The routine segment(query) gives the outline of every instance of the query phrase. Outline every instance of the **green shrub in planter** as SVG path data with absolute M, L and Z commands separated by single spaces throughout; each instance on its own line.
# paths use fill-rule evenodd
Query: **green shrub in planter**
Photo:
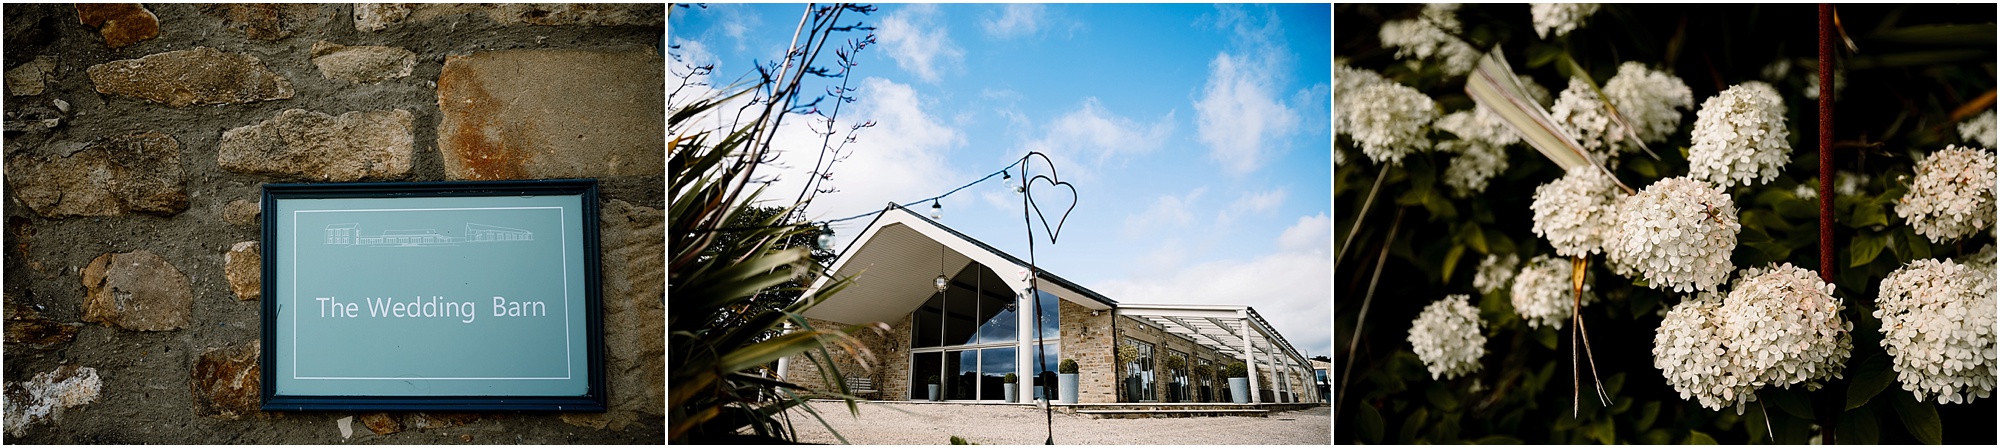
M 1059 364 L 1059 373 L 1066 374 L 1073 374 L 1078 373 L 1078 365 L 1074 359 L 1062 359 Z
M 1018 376 L 1014 373 L 1009 373 L 1003 376 L 1003 383 L 1016 383 Z
M 1168 356 L 1162 362 L 1163 366 L 1170 370 L 1177 370 L 1184 369 L 1187 364 L 1184 358 L 1177 356 Z
M 1233 362 L 1228 365 L 1225 370 L 1225 378 L 1232 378 L 1247 377 L 1247 368 L 1245 364 L 1240 362 Z
M 928 384 L 940 384 L 940 379 L 938 375 L 931 375 L 927 377 Z

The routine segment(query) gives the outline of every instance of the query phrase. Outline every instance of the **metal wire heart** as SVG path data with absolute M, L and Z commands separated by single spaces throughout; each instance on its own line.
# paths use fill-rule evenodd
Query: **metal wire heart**
M 1044 225 L 1045 232 L 1049 237 L 1052 245 L 1056 242 L 1067 217 L 1074 210 L 1079 196 L 1074 186 L 1067 182 L 1057 180 L 1047 175 L 1036 175 L 1029 181 L 1026 195 L 1030 206 Z M 1045 214 L 1041 211 L 1033 193 L 1033 187 L 1037 181 L 1045 181 L 1052 187 L 1059 187 L 1066 188 L 1069 192 L 1071 202 L 1056 224 L 1052 228 L 1047 222 Z

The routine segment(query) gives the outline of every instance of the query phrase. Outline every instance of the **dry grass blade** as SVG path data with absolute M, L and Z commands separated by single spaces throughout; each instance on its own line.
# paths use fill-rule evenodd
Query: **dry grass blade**
M 1576 357 L 1576 349 L 1579 344 L 1583 347 L 1585 359 L 1589 363 L 1595 389 L 1601 405 L 1608 407 L 1611 403 L 1602 383 L 1602 378 L 1594 365 L 1594 355 L 1590 349 L 1587 330 L 1584 326 L 1581 314 L 1581 296 L 1585 281 L 1588 263 L 1587 258 L 1581 257 L 1573 257 L 1573 304 L 1572 317 L 1574 328 L 1572 332 L 1573 374 L 1573 417 L 1577 415 L 1580 402 L 1580 369 Z M 1582 337 L 1578 339 L 1579 332 Z
M 1483 57 L 1466 82 L 1466 92 L 1476 103 L 1493 111 L 1511 128 L 1533 147 L 1565 170 L 1577 167 L 1593 167 L 1603 171 L 1627 193 L 1634 191 L 1626 186 L 1600 164 L 1593 161 L 1574 139 L 1558 127 L 1545 109 L 1528 95 L 1500 49 L 1497 48 Z

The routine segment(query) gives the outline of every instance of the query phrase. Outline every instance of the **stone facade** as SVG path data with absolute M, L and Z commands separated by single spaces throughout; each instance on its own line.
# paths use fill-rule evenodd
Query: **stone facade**
M 458 444 L 657 444 L 665 441 L 665 227 L 663 4 L 571 5 L 417 5 L 384 28 L 360 26 L 385 6 L 342 4 L 100 4 L 10 3 L 6 8 L 5 241 L 7 444 Z M 453 175 L 452 117 L 483 110 L 497 110 L 494 146 L 527 149 L 499 162 L 520 164 L 511 179 L 587 177 L 599 180 L 607 413 L 259 412 L 255 387 L 261 306 L 274 297 L 257 297 L 261 262 L 251 242 L 260 241 L 259 188 L 267 183 L 379 181 L 432 182 L 471 178 Z M 65 400 L 59 413 L 13 413 L 18 393 L 68 395 L 87 389 L 95 400 Z M 558 95 L 504 81 L 541 79 L 561 74 Z M 344 438 L 333 422 L 360 419 L 368 429 Z M 455 86 L 484 88 L 487 96 L 441 96 Z M 463 71 L 445 69 L 453 61 L 502 61 Z M 454 84 L 446 72 L 476 74 L 483 82 Z M 60 371 L 73 373 L 37 383 L 37 375 Z
M 1093 316 L 1090 309 L 1063 299 L 1060 303 L 1059 314 L 1061 334 L 1061 358 L 1077 360 L 1078 368 L 1078 403 L 1109 403 L 1117 401 L 1115 367 L 1112 355 L 1114 336 L 1111 326 L 1112 312 L 1100 312 Z
M 874 381 L 876 390 L 880 391 L 880 400 L 905 400 L 909 390 L 909 344 L 911 320 L 908 314 L 885 330 L 865 328 L 853 335 L 871 355 L 866 365 L 852 352 L 836 346 L 826 347 L 844 378 L 868 378 Z M 806 356 L 794 355 L 788 365 L 787 381 L 818 391 L 835 392 L 836 388 L 827 383 L 818 363 Z M 850 325 L 844 323 L 808 318 L 807 322 L 816 329 L 841 329 Z

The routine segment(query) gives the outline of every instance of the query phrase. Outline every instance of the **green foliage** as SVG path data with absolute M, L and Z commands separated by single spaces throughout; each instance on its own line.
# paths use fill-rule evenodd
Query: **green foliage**
M 1060 361 L 1059 366 L 1059 373 L 1066 374 L 1073 374 L 1078 373 L 1078 363 L 1073 359 L 1065 358 Z
M 1008 373 L 1003 376 L 1003 383 L 1007 383 L 1009 384 L 1017 382 L 1018 378 L 1015 373 Z
M 959 436 L 954 435 L 949 437 L 949 445 L 978 445 L 980 444 L 970 442 L 963 438 Z
M 1224 370 L 1225 374 L 1225 378 L 1247 378 L 1248 371 L 1246 365 L 1241 362 L 1233 362 L 1228 364 Z
M 1503 148 L 1509 165 L 1479 194 L 1457 199 L 1441 181 L 1458 156 L 1433 150 L 1409 154 L 1399 166 L 1369 161 L 1349 135 L 1336 135 L 1335 211 L 1335 360 L 1336 411 L 1336 443 L 1716 444 L 1812 442 L 1825 431 L 1839 443 L 1991 443 L 1992 403 L 1940 405 L 1918 402 L 1901 386 L 1880 343 L 1880 322 L 1871 315 L 1880 279 L 1913 260 L 1965 256 L 1994 241 L 1991 232 L 1937 244 L 1915 233 L 1893 208 L 1906 193 L 1917 157 L 1960 142 L 1953 111 L 1994 90 L 1991 5 L 1842 5 L 1838 14 L 1861 52 L 1845 55 L 1847 86 L 1836 98 L 1836 191 L 1832 201 L 1833 280 L 1843 319 L 1852 323 L 1853 350 L 1840 378 L 1818 389 L 1765 387 L 1740 416 L 1735 409 L 1710 410 L 1680 396 L 1652 364 L 1653 341 L 1663 313 L 1688 295 L 1650 288 L 1643 280 L 1617 275 L 1597 256 L 1590 257 L 1591 286 L 1599 301 L 1581 310 L 1610 405 L 1594 397 L 1590 367 L 1573 367 L 1571 326 L 1531 328 L 1513 310 L 1508 290 L 1482 294 L 1471 285 L 1476 266 L 1487 255 L 1516 255 L 1522 262 L 1553 249 L 1531 230 L 1534 189 L 1563 175 L 1553 162 L 1522 143 Z M 1731 261 L 1738 269 L 1781 263 L 1820 269 L 1817 129 L 1817 103 L 1803 97 L 1815 51 L 1816 12 L 1811 5 L 1606 5 L 1569 36 L 1539 38 L 1521 5 L 1487 4 L 1460 7 L 1461 36 L 1478 49 L 1501 48 L 1515 69 L 1557 94 L 1575 74 L 1603 86 L 1623 62 L 1636 61 L 1677 75 L 1691 88 L 1696 105 L 1731 85 L 1762 79 L 1780 90 L 1794 150 L 1776 180 L 1726 189 L 1737 204 L 1741 228 Z M 1410 65 L 1381 44 L 1378 32 L 1386 21 L 1413 19 L 1421 5 L 1336 5 L 1335 54 L 1342 62 L 1417 89 L 1436 100 L 1440 114 L 1472 109 L 1463 75 L 1445 74 L 1433 60 Z M 1479 370 L 1459 378 L 1435 379 L 1410 350 L 1409 324 L 1424 306 L 1449 294 L 1473 294 L 1487 341 Z M 1686 151 L 1697 110 L 1690 109 L 1668 140 L 1649 144 L 1658 159 L 1639 153 L 1622 154 L 1612 174 L 1634 189 L 1689 172 Z M 1792 65 L 1784 76 L 1766 77 L 1763 68 L 1780 59 Z M 1360 208 L 1379 179 L 1381 187 L 1372 208 Z M 1434 143 L 1457 138 L 1434 129 Z

